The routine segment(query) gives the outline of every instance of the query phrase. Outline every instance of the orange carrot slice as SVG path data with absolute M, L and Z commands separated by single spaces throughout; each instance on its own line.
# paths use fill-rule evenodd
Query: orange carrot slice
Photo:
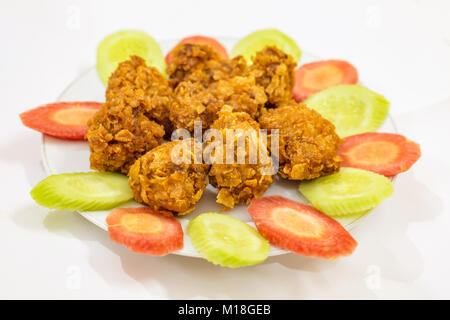
M 303 65 L 295 71 L 295 83 L 293 91 L 293 98 L 298 102 L 300 102 L 307 98 L 309 95 L 332 86 L 343 84 L 356 84 L 358 81 L 358 74 L 356 68 L 348 62 L 341 60 L 324 60 Z
M 350 255 L 356 247 L 357 243 L 353 238 L 338 222 L 311 206 L 297 202 L 278 196 L 269 196 L 253 200 L 248 208 L 248 211 L 252 217 L 259 232 L 272 244 L 282 248 L 304 256 L 332 259 L 342 256 Z
M 87 122 L 100 108 L 102 104 L 97 102 L 58 102 L 38 107 L 20 114 L 21 121 L 25 126 L 45 134 L 59 138 L 73 140 L 83 140 L 88 130 Z
M 338 154 L 342 159 L 341 166 L 358 168 L 370 171 L 389 177 L 395 176 L 397 174 L 406 171 L 420 158 L 421 154 L 420 146 L 416 143 L 399 134 L 370 132 L 347 137 L 343 142 L 338 150 Z
M 112 211 L 106 219 L 109 235 L 111 240 L 125 246 L 130 250 L 137 253 L 159 256 L 165 255 L 183 248 L 183 231 L 180 223 L 175 218 L 166 216 L 148 207 L 140 207 L 138 208 L 117 208 Z
M 183 39 L 167 54 L 165 58 L 166 64 L 167 64 L 171 61 L 174 48 L 181 44 L 185 43 L 200 44 L 208 45 L 212 47 L 220 54 L 223 59 L 228 59 L 228 55 L 227 51 L 223 45 L 215 39 L 210 37 L 202 36 L 198 35 L 196 36 L 191 36 Z

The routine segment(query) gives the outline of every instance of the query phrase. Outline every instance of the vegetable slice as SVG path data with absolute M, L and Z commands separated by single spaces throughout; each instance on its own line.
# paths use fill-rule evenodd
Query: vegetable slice
M 294 40 L 280 31 L 275 29 L 266 29 L 262 30 L 259 30 L 252 33 L 243 38 L 236 44 L 232 50 L 232 55 L 233 57 L 241 55 L 246 59 L 249 64 L 251 63 L 251 57 L 257 52 L 268 46 L 275 46 L 284 52 L 291 55 L 294 58 L 295 62 L 299 62 L 301 55 L 301 51 Z
M 302 182 L 299 188 L 300 192 L 309 200 L 314 207 L 330 216 L 342 216 L 355 214 L 372 209 L 393 194 L 393 186 L 389 179 L 381 175 L 365 170 L 353 168 L 341 168 L 339 172 L 331 175 L 318 178 L 314 180 Z
M 100 108 L 102 104 L 97 102 L 58 102 L 38 107 L 22 113 L 20 115 L 21 120 L 24 125 L 39 132 L 59 138 L 74 140 L 83 140 L 88 130 L 87 122 Z
M 358 81 L 358 74 L 356 68 L 347 61 L 339 60 L 324 60 L 326 61 L 321 61 L 310 63 L 303 65 L 295 71 L 295 84 L 293 90 L 293 98 L 298 102 L 302 101 L 312 94 L 333 86 L 344 84 L 356 84 Z
M 236 218 L 227 215 L 215 213 L 203 213 L 191 220 L 187 230 L 195 249 L 207 260 L 217 265 L 231 268 L 235 268 L 252 265 L 262 262 L 267 258 L 270 245 L 255 229 Z
M 341 166 L 358 168 L 368 170 L 388 177 L 392 177 L 399 173 L 406 171 L 419 159 L 421 155 L 420 146 L 416 143 L 399 134 L 372 132 L 374 133 L 367 133 L 351 136 L 346 138 L 338 149 L 338 154 L 342 159 Z
M 332 259 L 342 256 L 350 255 L 354 250 L 357 245 L 357 243 L 349 233 L 335 220 L 329 217 L 311 206 L 307 205 L 284 198 L 280 196 L 269 196 L 253 200 L 248 209 L 260 233 L 272 244 L 304 256 Z
M 360 85 L 339 85 L 324 90 L 311 95 L 303 102 L 309 107 L 315 110 L 335 125 L 336 131 L 341 137 L 345 137 L 365 132 L 377 130 L 384 121 L 388 114 L 389 102 L 382 96 Z
M 228 55 L 227 51 L 223 45 L 220 42 L 213 38 L 199 35 L 195 36 L 193 36 L 182 39 L 166 56 L 165 58 L 166 64 L 169 64 L 172 58 L 172 53 L 175 48 L 181 44 L 185 43 L 200 44 L 208 45 L 215 49 L 221 56 L 224 59 L 228 59 Z
M 165 255 L 183 248 L 183 231 L 180 222 L 174 218 L 166 216 L 148 207 L 140 207 L 138 208 L 118 208 L 113 210 L 106 219 L 109 235 L 111 240 L 125 246 L 130 250 L 137 253 L 159 256 Z
M 145 60 L 147 65 L 156 67 L 161 73 L 165 74 L 165 61 L 161 50 L 158 44 L 153 38 L 143 31 L 131 30 L 124 30 L 108 35 L 102 40 L 97 49 L 97 70 L 100 78 L 104 85 L 107 85 L 109 77 L 115 70 L 120 62 L 127 60 L 129 57 L 134 55 L 139 56 Z
M 110 209 L 119 205 L 132 199 L 132 193 L 128 183 L 127 177 L 121 174 L 105 172 L 88 172 L 86 173 L 72 173 L 52 175 L 39 182 L 32 190 L 30 194 L 37 203 L 48 208 L 63 210 L 80 211 L 93 211 Z

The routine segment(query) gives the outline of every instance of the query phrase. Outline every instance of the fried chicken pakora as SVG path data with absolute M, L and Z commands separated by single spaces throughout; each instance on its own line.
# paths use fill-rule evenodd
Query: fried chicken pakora
M 177 87 L 179 83 L 186 81 L 197 82 L 206 88 L 213 82 L 244 74 L 246 67 L 246 63 L 244 58 L 239 56 L 230 60 L 224 59 L 211 47 L 207 45 L 199 44 L 184 43 L 176 47 L 173 52 L 172 58 L 167 67 L 167 73 L 169 77 L 169 83 L 173 88 Z
M 254 78 L 250 77 L 245 77 L 237 76 L 226 80 L 220 80 L 212 84 L 206 89 L 198 82 L 184 81 L 177 86 L 174 92 L 174 97 L 171 103 L 170 112 L 170 120 L 172 121 L 174 128 L 181 128 L 189 130 L 191 133 L 194 129 L 194 121 L 201 121 L 203 130 L 208 129 L 218 116 L 218 112 L 224 105 L 228 105 L 232 107 L 234 111 L 247 112 L 253 119 L 257 116 L 267 100 L 264 89 L 256 85 Z
M 252 118 L 256 118 L 258 116 L 261 109 L 267 101 L 267 97 L 263 88 L 257 85 L 254 77 L 250 76 L 237 76 L 224 80 L 220 80 L 210 85 L 208 91 L 220 101 L 222 102 L 222 105 L 227 105 L 232 107 L 235 112 L 247 112 Z
M 87 135 L 91 151 L 90 160 L 91 168 L 100 171 L 107 171 L 127 173 L 129 168 L 136 159 L 161 143 L 165 134 L 164 125 L 170 127 L 167 110 L 171 95 L 171 90 L 168 86 L 167 80 L 155 68 L 146 66 L 144 60 L 135 56 L 120 64 L 109 80 L 106 96 L 106 101 L 92 119 L 88 123 L 89 129 Z
M 273 172 L 272 162 L 268 152 L 266 143 L 261 143 L 259 136 L 259 126 L 257 122 L 251 118 L 249 114 L 244 112 L 233 112 L 231 106 L 225 106 L 219 113 L 218 119 L 212 124 L 211 128 L 216 130 L 220 134 L 222 139 L 218 145 L 218 149 L 212 149 L 211 156 L 212 163 L 209 175 L 209 181 L 214 187 L 218 189 L 218 193 L 216 202 L 224 205 L 224 209 L 232 208 L 238 204 L 248 204 L 252 200 L 261 196 L 273 182 L 276 172 Z M 234 132 L 230 142 L 227 138 L 230 129 L 239 130 Z M 227 150 L 228 147 L 232 151 L 231 158 Z M 240 143 L 239 138 L 243 138 Z
M 287 100 L 291 100 L 293 86 L 295 81 L 295 75 L 294 71 L 296 64 L 293 57 L 273 46 L 268 46 L 256 53 L 256 54 L 252 59 L 253 63 L 249 68 L 249 73 L 255 77 L 256 83 L 264 88 L 268 98 L 268 103 L 275 106 Z
M 201 197 L 208 183 L 207 178 L 208 172 L 210 165 L 202 163 L 196 164 L 194 157 L 194 139 L 173 141 L 161 145 L 151 150 L 137 160 L 131 167 L 128 174 L 129 178 L 129 183 L 136 201 L 147 204 L 154 209 L 168 214 L 175 213 L 182 215 L 186 214 L 193 210 L 197 202 Z
M 245 58 L 223 59 L 208 45 L 184 43 L 173 50 L 173 57 L 167 68 L 168 80 L 155 68 L 146 66 L 143 59 L 134 57 L 120 64 L 109 80 L 105 103 L 89 123 L 88 139 L 91 152 L 91 168 L 102 171 L 117 171 L 128 174 L 130 187 L 136 200 L 166 214 L 186 214 L 194 209 L 209 181 L 218 191 L 217 202 L 223 205 L 225 210 L 240 204 L 248 204 L 252 200 L 261 196 L 274 181 L 276 173 L 265 137 L 260 140 L 260 129 L 279 129 L 279 173 L 282 177 L 293 180 L 306 180 L 338 172 L 341 159 L 335 154 L 341 141 L 335 131 L 334 126 L 316 112 L 292 100 L 291 94 L 294 83 L 294 73 L 295 63 L 293 58 L 275 47 L 266 47 L 255 55 L 251 66 L 247 67 Z M 173 129 L 182 128 L 194 132 L 194 121 L 202 121 L 202 130 L 215 129 L 216 136 L 199 148 L 205 154 L 206 149 L 211 152 L 210 162 L 195 161 L 195 143 L 193 139 L 163 143 L 164 136 L 170 134 Z M 185 161 L 174 161 L 174 154 Z
M 195 121 L 201 121 L 202 129 L 207 129 L 217 117 L 217 112 L 223 104 L 209 91 L 204 88 L 199 82 L 183 81 L 178 85 L 174 91 L 174 97 L 171 103 L 170 112 L 170 119 L 172 122 L 175 129 L 183 128 L 193 133 Z
M 282 104 L 277 108 L 270 109 L 265 111 L 258 120 L 261 128 L 267 129 L 270 134 L 270 129 L 279 129 L 279 174 L 284 178 L 292 180 L 307 180 L 334 173 L 338 171 L 340 167 L 340 158 L 336 154 L 341 141 L 338 135 L 336 134 L 334 125 L 330 122 L 322 117 L 320 114 L 304 105 L 297 104 L 294 100 Z

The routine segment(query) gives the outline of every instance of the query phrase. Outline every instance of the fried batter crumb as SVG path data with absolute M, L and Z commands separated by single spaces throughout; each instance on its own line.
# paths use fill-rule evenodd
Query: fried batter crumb
M 171 127 L 167 110 L 171 95 L 171 90 L 168 86 L 167 80 L 155 68 L 146 66 L 144 59 L 134 56 L 130 59 L 120 64 L 109 80 L 106 96 L 106 101 L 102 107 L 88 123 L 89 129 L 87 135 L 91 152 L 90 158 L 91 168 L 101 171 L 118 171 L 126 174 L 136 159 L 161 143 L 165 133 L 164 126 Z
M 268 102 L 273 105 L 277 105 L 287 100 L 291 100 L 293 85 L 294 87 L 295 77 L 294 71 L 296 64 L 293 57 L 273 46 L 268 46 L 256 53 L 256 54 L 252 59 L 253 63 L 249 68 L 250 74 L 254 76 L 256 80 L 256 83 L 264 88 L 268 98 Z
M 217 82 L 212 84 L 208 89 L 216 98 L 222 102 L 222 105 L 227 105 L 232 107 L 234 112 L 247 112 L 252 118 L 256 118 L 258 116 L 261 109 L 267 101 L 267 97 L 263 88 L 257 85 L 254 77 L 250 76 L 237 76 L 224 80 L 220 80 Z
M 334 173 L 338 171 L 340 166 L 340 159 L 336 153 L 341 141 L 338 135 L 336 134 L 334 125 L 330 122 L 322 117 L 320 114 L 304 105 L 297 104 L 294 100 L 289 102 L 285 102 L 277 108 L 266 110 L 259 119 L 260 127 L 268 130 L 275 129 L 279 129 L 279 174 L 284 178 L 292 180 L 307 180 Z
M 174 89 L 180 83 L 184 81 L 198 82 L 205 88 L 209 86 L 212 82 L 225 79 L 243 74 L 246 68 L 246 61 L 240 56 L 230 60 L 223 59 L 214 49 L 207 45 L 185 43 L 176 47 L 173 52 L 173 57 L 167 67 L 167 73 L 169 77 L 169 83 Z
M 193 132 L 195 121 L 201 121 L 202 129 L 207 129 L 217 117 L 217 112 L 223 104 L 210 92 L 203 87 L 199 82 L 183 81 L 176 88 L 174 92 L 174 97 L 171 103 L 170 112 L 170 119 L 172 122 L 175 129 L 181 128 Z
M 128 174 L 129 178 L 129 183 L 136 201 L 147 204 L 152 208 L 161 212 L 170 213 L 177 213 L 181 216 L 192 211 L 207 185 L 207 176 L 209 168 L 209 164 L 194 164 L 194 158 L 193 139 L 180 141 L 174 141 L 163 144 L 151 150 L 143 156 L 138 159 L 131 167 Z M 187 147 L 189 152 L 185 159 L 190 159 L 190 164 L 183 162 L 178 164 L 172 160 L 172 152 L 176 146 L 181 147 Z
M 221 156 L 212 155 L 216 157 L 212 163 L 209 175 L 209 180 L 212 185 L 218 189 L 217 202 L 224 205 L 224 210 L 232 208 L 238 204 L 248 204 L 252 200 L 261 196 L 273 182 L 275 176 L 271 170 L 272 165 L 271 158 L 268 156 L 267 145 L 259 143 L 259 126 L 257 122 L 251 118 L 249 114 L 244 112 L 233 112 L 231 106 L 225 106 L 219 113 L 219 117 L 210 128 L 220 130 L 224 144 L 222 154 L 222 163 L 218 163 Z M 256 134 L 256 140 L 252 139 L 246 135 L 245 140 L 245 163 L 239 165 L 237 156 L 239 151 L 236 143 L 234 147 L 234 163 L 226 163 L 226 143 L 227 129 L 235 129 L 250 130 Z M 251 143 L 255 149 L 264 148 L 261 152 L 267 155 L 264 162 L 258 155 L 256 163 L 252 164 L 250 160 L 250 154 L 249 152 Z M 237 135 L 234 140 L 236 141 Z
M 245 112 L 249 114 L 252 118 L 256 118 L 267 100 L 264 89 L 256 85 L 254 78 L 250 77 L 245 77 L 238 76 L 225 80 L 220 80 L 209 86 L 206 90 L 199 82 L 183 81 L 175 89 L 170 109 L 170 120 L 172 121 L 174 128 L 183 128 L 193 133 L 195 121 L 201 121 L 203 131 L 208 129 L 218 116 L 218 112 L 224 105 L 228 105 L 232 107 L 234 111 Z

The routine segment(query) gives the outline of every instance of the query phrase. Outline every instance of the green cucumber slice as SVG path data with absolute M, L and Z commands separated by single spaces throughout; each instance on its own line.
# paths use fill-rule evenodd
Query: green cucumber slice
M 267 258 L 270 246 L 267 240 L 262 237 L 257 230 L 238 219 L 225 214 L 213 213 L 203 213 L 191 220 L 188 226 L 187 230 L 195 249 L 207 260 L 217 265 L 232 268 L 254 265 L 263 261 Z
M 134 30 L 124 30 L 108 35 L 102 40 L 97 49 L 97 70 L 100 78 L 104 85 L 107 85 L 109 77 L 116 69 L 119 63 L 127 60 L 130 56 L 135 55 L 139 56 L 145 60 L 147 65 L 156 67 L 162 74 L 165 74 L 165 61 L 161 50 L 157 42 L 145 32 Z
M 323 177 L 313 180 L 300 183 L 299 190 L 312 205 L 324 213 L 330 216 L 342 216 L 362 214 L 378 205 L 393 193 L 393 185 L 389 179 L 376 173 L 360 169 L 342 167 L 338 173 Z
M 348 215 L 342 216 L 333 216 L 334 219 L 344 226 L 347 226 L 355 222 L 360 219 L 364 216 L 368 214 L 372 209 L 368 210 L 365 210 L 362 212 L 353 213 Z
M 132 199 L 132 193 L 128 183 L 128 178 L 122 174 L 103 172 L 90 172 L 86 173 L 73 173 L 52 175 L 41 181 L 34 187 L 30 193 L 33 199 L 39 204 L 48 208 L 63 210 L 80 211 L 94 211 L 110 209 L 119 205 Z
M 268 46 L 275 46 L 284 52 L 291 55 L 294 58 L 295 62 L 299 62 L 301 55 L 301 51 L 294 40 L 280 31 L 275 29 L 265 29 L 263 30 L 259 30 L 252 33 L 243 38 L 236 44 L 232 50 L 232 57 L 242 55 L 246 60 L 248 64 L 251 64 L 251 57 L 257 52 Z
M 360 85 L 340 85 L 325 89 L 310 96 L 303 103 L 320 113 L 324 117 L 333 123 L 339 136 L 343 138 L 348 136 L 377 130 L 387 117 L 389 108 L 389 103 L 383 96 L 372 91 Z

